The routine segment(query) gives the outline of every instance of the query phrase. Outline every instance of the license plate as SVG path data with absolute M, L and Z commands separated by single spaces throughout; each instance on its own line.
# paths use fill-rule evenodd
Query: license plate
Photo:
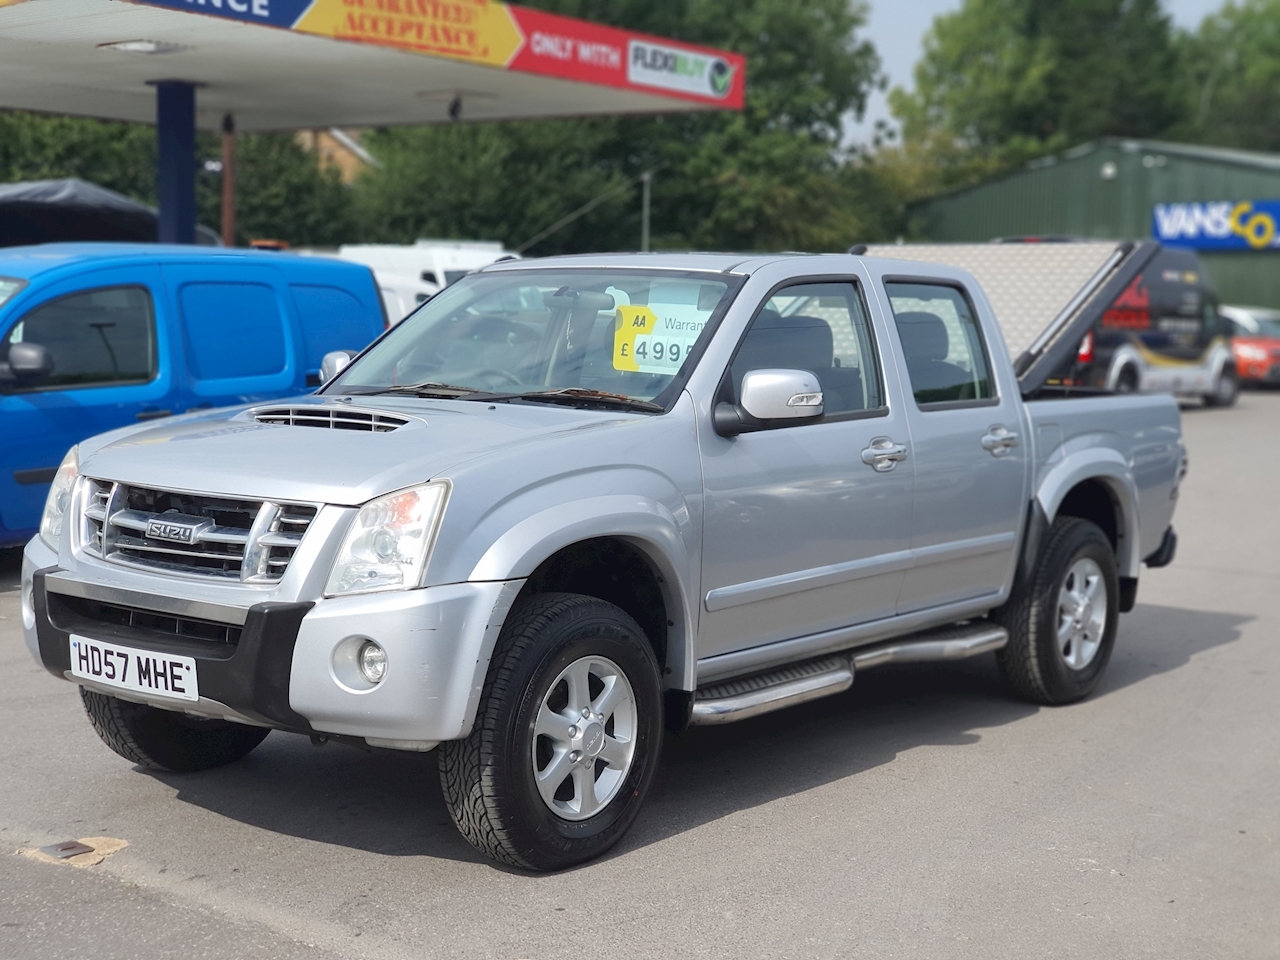
M 162 697 L 190 701 L 199 701 L 196 665 L 194 658 L 135 649 L 71 634 L 70 649 L 72 672 L 74 676 L 121 689 Z

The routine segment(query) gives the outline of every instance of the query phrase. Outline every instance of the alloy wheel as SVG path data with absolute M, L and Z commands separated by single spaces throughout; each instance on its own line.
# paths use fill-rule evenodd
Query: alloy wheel
M 577 659 L 564 668 L 542 696 L 534 724 L 532 760 L 535 783 L 542 800 L 555 815 L 569 821 L 586 820 L 600 812 L 613 800 L 627 777 L 633 761 L 638 724 L 638 713 L 634 691 L 624 672 L 608 658 L 590 656 Z
M 1096 656 L 1106 629 L 1108 601 L 1103 573 L 1097 562 L 1087 556 L 1075 561 L 1070 567 L 1059 591 L 1058 608 L 1058 647 L 1067 666 L 1074 670 L 1084 669 Z

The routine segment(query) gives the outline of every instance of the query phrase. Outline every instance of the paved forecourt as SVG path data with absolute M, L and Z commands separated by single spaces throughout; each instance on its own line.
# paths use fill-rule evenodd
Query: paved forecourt
M 869 672 L 845 695 L 726 728 L 703 728 L 669 742 L 652 800 L 616 853 L 600 862 L 558 875 L 531 877 L 482 862 L 451 826 L 437 787 L 434 757 L 311 746 L 305 739 L 275 733 L 249 758 L 226 769 L 185 776 L 141 772 L 109 752 L 91 731 L 73 688 L 34 665 L 20 639 L 16 556 L 0 561 L 0 950 L 4 958 L 257 957 L 575 957 L 592 954 L 671 957 L 1003 957 L 1258 958 L 1280 956 L 1280 695 L 1280 552 L 1280 394 L 1246 393 L 1235 409 L 1185 411 L 1191 468 L 1176 521 L 1182 543 L 1175 565 L 1143 576 L 1137 611 L 1123 618 L 1117 651 L 1099 695 L 1072 708 L 1040 709 L 1006 697 L 990 657 L 951 665 Z M 93 868 L 39 862 L 12 852 L 80 836 L 126 839 L 129 845 Z

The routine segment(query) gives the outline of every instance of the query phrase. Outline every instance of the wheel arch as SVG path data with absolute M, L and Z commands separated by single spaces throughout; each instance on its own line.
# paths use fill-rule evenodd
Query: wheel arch
M 1067 457 L 1041 482 L 1036 498 L 1049 524 L 1059 516 L 1074 516 L 1096 523 L 1112 541 L 1120 576 L 1136 578 L 1139 572 L 1141 557 L 1140 531 L 1136 485 L 1129 465 L 1117 451 L 1104 448 L 1084 451 Z
M 1136 390 L 1142 390 L 1144 383 L 1144 364 L 1141 356 L 1130 344 L 1123 344 L 1117 351 L 1112 360 L 1106 381 L 1106 388 L 1111 391 L 1115 391 L 1121 379 L 1127 370 L 1133 370 Z
M 695 660 L 692 649 L 697 620 L 685 582 L 696 574 L 677 518 L 658 501 L 632 496 L 607 496 L 557 505 L 515 525 L 487 550 L 469 576 L 469 580 L 524 580 L 519 596 L 556 591 L 580 593 L 615 603 L 634 618 L 649 638 L 664 674 L 663 685 L 692 690 Z M 487 670 L 487 662 L 477 665 L 478 670 Z

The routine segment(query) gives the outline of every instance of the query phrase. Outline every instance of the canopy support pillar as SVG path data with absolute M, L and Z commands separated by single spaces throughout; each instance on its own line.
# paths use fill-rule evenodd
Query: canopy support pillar
M 196 120 L 195 107 L 196 85 L 187 81 L 155 81 L 157 97 L 157 183 L 159 204 L 158 241 L 162 243 L 194 244 L 196 236 L 195 157 Z
M 222 241 L 225 246 L 232 247 L 236 245 L 235 230 L 236 187 L 235 182 L 236 138 L 234 116 L 228 112 L 224 117 L 222 127 L 223 132 L 222 143 L 222 178 L 221 215 Z

